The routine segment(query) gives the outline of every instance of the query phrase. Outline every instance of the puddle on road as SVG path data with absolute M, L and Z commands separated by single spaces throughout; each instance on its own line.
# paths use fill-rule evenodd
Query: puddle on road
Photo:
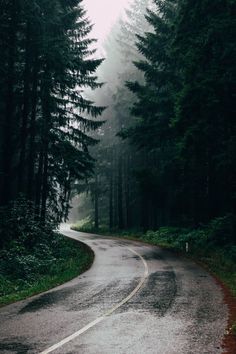
M 145 260 L 149 261 L 154 260 L 163 260 L 163 258 L 158 251 L 154 251 L 152 250 L 147 252 L 142 256 L 146 259 Z
M 25 342 L 25 339 L 22 339 L 18 338 L 13 341 L 10 342 L 6 340 L 1 340 L 0 347 L 0 351 L 1 353 L 8 352 L 16 354 L 26 354 L 33 348 L 30 346 L 25 344 L 21 344 Z
M 141 311 L 148 311 L 161 317 L 165 315 L 168 310 L 170 310 L 175 299 L 177 292 L 177 287 L 175 275 L 174 271 L 159 271 L 161 272 L 156 272 L 149 275 L 147 282 L 141 290 L 136 294 L 134 298 L 120 309 L 120 312 L 124 312 L 130 309 Z
M 103 251 L 107 251 L 107 248 L 103 247 L 98 247 L 99 250 Z
M 72 293 L 81 292 L 83 289 L 88 287 L 88 282 L 83 282 L 85 283 L 81 283 L 78 285 L 69 287 L 53 291 L 42 295 L 37 298 L 29 303 L 19 311 L 19 315 L 20 314 L 35 312 L 41 309 L 56 305 L 57 305 L 60 301 L 62 305 L 65 301 Z

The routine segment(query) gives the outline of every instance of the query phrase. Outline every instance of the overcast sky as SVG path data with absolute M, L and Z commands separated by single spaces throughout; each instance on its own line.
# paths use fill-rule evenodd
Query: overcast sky
M 94 25 L 92 36 L 99 40 L 97 47 L 101 47 L 102 44 L 106 36 L 109 32 L 112 26 L 112 25 L 122 12 L 127 6 L 131 0 L 84 0 L 83 2 L 85 7 L 87 10 L 88 17 L 89 17 Z

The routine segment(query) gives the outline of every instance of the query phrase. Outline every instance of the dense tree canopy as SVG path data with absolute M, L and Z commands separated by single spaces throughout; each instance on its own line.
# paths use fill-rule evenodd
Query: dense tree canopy
M 181 2 L 176 30 L 174 47 L 182 77 L 182 87 L 176 98 L 176 114 L 174 125 L 178 136 L 179 150 L 184 172 L 183 177 L 185 202 L 185 208 L 194 219 L 196 223 L 208 220 L 213 217 L 231 212 L 235 213 L 235 167 L 236 147 L 235 132 L 235 89 L 236 71 L 235 67 L 236 51 L 235 43 L 236 25 L 234 15 L 236 7 L 235 1 L 222 0 L 213 2 L 207 1 L 200 1 L 196 2 L 188 1 Z

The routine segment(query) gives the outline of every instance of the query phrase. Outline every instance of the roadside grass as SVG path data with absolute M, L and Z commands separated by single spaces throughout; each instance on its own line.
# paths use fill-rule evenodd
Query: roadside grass
M 230 232 L 228 217 L 214 220 L 209 224 L 198 229 L 189 229 L 170 227 L 163 227 L 156 231 L 148 231 L 144 233 L 136 230 L 123 231 L 115 230 L 111 231 L 106 227 L 102 227 L 96 230 L 91 223 L 88 222 L 76 224 L 71 227 L 74 230 L 91 233 L 95 233 L 103 235 L 109 235 L 126 239 L 142 241 L 154 245 L 163 247 L 180 253 L 190 258 L 199 263 L 218 278 L 230 291 L 234 298 L 236 298 L 236 247 L 227 241 L 227 235 L 221 237 L 223 232 Z M 236 318 L 234 318 L 234 322 L 232 324 L 232 332 L 236 337 Z M 186 243 L 188 248 L 188 252 L 186 252 Z
M 53 260 L 50 265 L 49 265 L 40 272 L 40 271 L 33 274 L 27 274 L 27 277 L 20 277 L 13 274 L 9 275 L 3 273 L 0 276 L 0 306 L 6 305 L 16 301 L 22 300 L 26 298 L 48 290 L 72 279 L 84 272 L 90 267 L 95 256 L 88 246 L 71 239 L 68 239 L 63 236 L 58 236 L 56 247 L 53 256 Z

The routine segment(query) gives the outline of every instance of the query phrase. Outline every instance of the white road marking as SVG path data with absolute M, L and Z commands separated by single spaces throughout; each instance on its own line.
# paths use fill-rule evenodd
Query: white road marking
M 129 301 L 140 289 L 143 285 L 149 273 L 147 264 L 143 257 L 140 254 L 133 250 L 129 248 L 126 248 L 130 251 L 139 257 L 143 263 L 145 270 L 143 276 L 140 281 L 139 283 L 133 291 L 123 300 L 111 309 L 108 311 L 102 316 L 91 322 L 87 325 L 81 329 L 69 336 L 65 338 L 61 341 L 50 347 L 42 352 L 38 353 L 41 354 L 47 354 L 52 352 L 73 340 L 96 325 L 104 320 L 113 313 L 119 308 Z

